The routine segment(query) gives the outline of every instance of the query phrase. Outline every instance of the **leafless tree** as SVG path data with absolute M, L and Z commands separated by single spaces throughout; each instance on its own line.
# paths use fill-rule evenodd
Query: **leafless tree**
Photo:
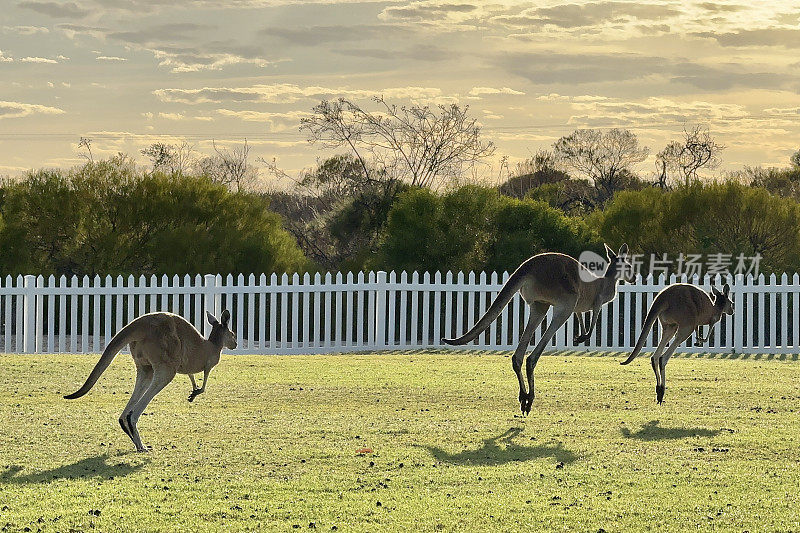
M 682 142 L 674 141 L 670 142 L 656 157 L 656 164 L 659 175 L 659 185 L 666 188 L 670 179 L 670 175 L 677 175 L 677 179 L 686 184 L 698 178 L 698 171 L 703 168 L 708 169 L 716 168 L 720 162 L 720 154 L 724 147 L 713 139 L 706 127 L 698 125 L 689 129 L 685 128 Z M 675 177 L 670 181 L 676 181 Z
M 141 154 L 149 158 L 154 171 L 163 172 L 174 174 L 185 174 L 190 170 L 194 162 L 194 146 L 190 145 L 187 141 L 182 141 L 181 144 L 169 144 L 161 142 L 153 143 L 146 148 L 141 150 Z
M 307 132 L 309 142 L 335 149 L 346 148 L 358 160 L 367 179 L 399 178 L 414 186 L 437 187 L 447 180 L 465 175 L 495 151 L 493 143 L 480 140 L 481 129 L 476 120 L 468 116 L 468 106 L 462 107 L 457 104 L 440 105 L 435 108 L 424 106 L 398 106 L 389 104 L 382 98 L 374 98 L 379 110 L 375 112 L 368 111 L 355 102 L 343 98 L 335 101 L 323 101 L 313 108 L 312 116 L 301 120 L 301 130 Z
M 78 149 L 83 148 L 88 152 L 79 154 L 90 162 L 94 163 L 91 147 L 93 140 L 89 138 L 81 136 L 78 145 Z
M 250 151 L 246 138 L 242 145 L 231 148 L 217 147 L 216 142 L 212 143 L 215 155 L 200 159 L 197 163 L 198 171 L 216 182 L 224 184 L 232 189 L 239 191 L 255 188 L 258 181 L 258 171 L 256 167 L 250 164 L 248 160 Z
M 615 128 L 604 133 L 593 129 L 579 129 L 570 134 L 559 139 L 554 145 L 554 152 L 563 165 L 583 175 L 592 181 L 598 193 L 598 200 L 602 203 L 623 187 L 630 179 L 633 167 L 644 160 L 649 153 L 649 148 L 640 146 L 636 135 L 629 131 Z

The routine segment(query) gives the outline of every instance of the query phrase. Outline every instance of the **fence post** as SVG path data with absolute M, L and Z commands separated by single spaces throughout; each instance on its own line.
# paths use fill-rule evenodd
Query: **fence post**
M 208 274 L 204 276 L 204 310 L 210 313 L 216 317 L 216 307 L 215 303 L 216 297 L 215 291 L 209 289 L 216 288 L 217 287 L 217 277 L 213 274 Z M 206 318 L 204 313 L 201 319 L 204 325 L 204 330 L 207 337 L 210 332 L 211 327 Z
M 387 271 L 378 271 L 376 274 L 376 296 L 375 317 L 374 321 L 375 325 L 375 340 L 377 349 L 384 349 L 386 346 L 386 335 L 385 331 L 386 323 L 386 302 L 387 280 Z
M 18 351 L 25 353 L 35 353 L 36 314 L 36 290 L 35 292 L 36 277 L 32 275 L 25 275 L 23 283 L 23 336 L 21 350 L 18 343 Z

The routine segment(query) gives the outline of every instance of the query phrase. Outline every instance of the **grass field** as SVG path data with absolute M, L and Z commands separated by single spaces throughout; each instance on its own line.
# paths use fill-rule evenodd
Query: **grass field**
M 428 352 L 331 356 L 224 356 L 205 394 L 188 404 L 189 380 L 182 375 L 156 398 L 138 424 L 144 441 L 154 447 L 150 454 L 137 454 L 116 421 L 134 381 L 131 357 L 121 354 L 87 397 L 70 402 L 60 396 L 79 387 L 96 361 L 96 356 L 0 356 L 0 529 L 43 531 L 257 530 L 420 531 L 664 530 L 800 531 L 800 364 L 795 356 L 677 356 L 669 363 L 665 404 L 655 404 L 652 373 L 646 356 L 623 368 L 620 355 L 555 354 L 542 357 L 537 370 L 537 395 L 530 418 L 519 417 L 516 384 L 507 354 Z M 374 449 L 372 454 L 356 454 L 363 446 Z

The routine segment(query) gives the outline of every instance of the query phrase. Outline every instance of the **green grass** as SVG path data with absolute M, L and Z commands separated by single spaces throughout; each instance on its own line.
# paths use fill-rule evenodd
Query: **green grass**
M 244 530 L 393 531 L 540 531 L 546 528 L 572 531 L 675 530 L 787 531 L 800 529 L 800 389 L 800 366 L 796 356 L 766 357 L 679 356 L 670 361 L 665 404 L 655 404 L 652 373 L 646 356 L 625 367 L 617 365 L 622 356 L 547 355 L 537 368 L 537 395 L 530 418 L 518 416 L 516 383 L 507 354 L 430 352 L 331 356 L 225 356 L 212 375 L 208 391 L 191 404 L 185 401 L 191 386 L 182 375 L 156 398 L 138 424 L 144 441 L 154 447 L 150 454 L 137 454 L 116 421 L 134 381 L 130 357 L 121 354 L 87 397 L 70 402 L 60 396 L 79 387 L 96 361 L 96 356 L 0 356 L 0 529 L 170 531 Z M 357 455 L 361 447 L 373 448 L 374 454 Z

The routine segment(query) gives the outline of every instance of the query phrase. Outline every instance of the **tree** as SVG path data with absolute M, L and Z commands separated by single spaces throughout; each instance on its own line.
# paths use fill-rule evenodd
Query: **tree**
M 194 147 L 190 145 L 187 141 L 182 141 L 181 144 L 169 144 L 162 142 L 157 142 L 140 151 L 142 155 L 146 156 L 150 160 L 153 172 L 163 172 L 171 174 L 184 174 L 189 172 L 194 161 Z
M 402 182 L 382 175 L 379 170 L 368 167 L 369 174 L 365 173 L 361 161 L 349 153 L 333 156 L 317 163 L 316 167 L 302 173 L 292 191 L 276 191 L 269 193 L 273 207 L 286 218 L 287 228 L 295 237 L 306 255 L 322 268 L 330 270 L 362 269 L 366 259 L 376 248 L 378 239 L 398 190 L 403 187 Z M 285 179 L 291 178 L 280 170 L 274 163 L 267 163 L 271 171 Z
M 435 187 L 450 179 L 462 176 L 495 151 L 494 143 L 482 141 L 480 137 L 481 130 L 476 120 L 468 117 L 469 106 L 461 107 L 457 104 L 432 108 L 425 106 L 397 106 L 388 104 L 383 98 L 374 98 L 380 110 L 369 112 L 355 102 L 343 98 L 335 101 L 323 101 L 313 108 L 312 116 L 301 120 L 301 129 L 308 133 L 309 141 L 334 149 L 347 148 L 359 163 L 368 180 L 401 179 L 413 186 Z
M 677 173 L 680 180 L 684 185 L 698 178 L 697 172 L 703 168 L 712 169 L 717 167 L 720 162 L 720 154 L 724 146 L 716 142 L 705 127 L 698 125 L 688 130 L 684 127 L 684 137 L 681 142 L 671 141 L 656 157 L 656 164 L 659 174 L 658 184 L 663 188 L 669 187 L 670 175 Z
M 545 150 L 539 150 L 531 157 L 521 162 L 517 163 L 511 177 L 499 187 L 500 193 L 504 195 L 520 199 L 524 198 L 531 189 L 544 185 L 569 180 L 570 176 L 558 167 L 558 162 L 553 152 Z
M 796 168 L 800 168 L 800 150 L 794 152 L 790 158 L 790 162 L 792 166 Z
M 78 144 L 78 148 L 86 150 L 86 153 L 79 154 L 85 159 L 90 162 L 94 162 L 93 155 L 91 147 L 93 140 L 89 138 L 81 136 Z
M 554 145 L 554 153 L 567 167 L 583 175 L 593 182 L 598 194 L 598 202 L 603 203 L 616 192 L 623 189 L 626 181 L 630 180 L 634 165 L 643 161 L 649 153 L 649 148 L 640 147 L 637 137 L 629 130 L 611 129 L 605 133 L 592 129 L 580 129 L 559 139 Z
M 199 173 L 218 183 L 225 185 L 238 192 L 255 189 L 258 179 L 258 170 L 248 162 L 250 148 L 245 138 L 243 145 L 230 148 L 217 147 L 216 142 L 212 142 L 215 154 L 198 160 L 196 164 Z

